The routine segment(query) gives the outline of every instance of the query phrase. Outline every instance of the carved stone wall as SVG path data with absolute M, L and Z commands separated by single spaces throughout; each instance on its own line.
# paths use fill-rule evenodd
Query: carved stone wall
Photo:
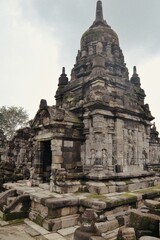
M 130 166 L 134 166 L 143 170 L 145 165 L 150 161 L 151 161 L 149 153 L 150 126 L 149 124 L 145 126 L 139 121 L 130 120 L 126 118 L 114 118 L 109 112 L 100 110 L 93 110 L 95 111 L 85 113 L 84 124 L 84 132 L 86 140 L 82 148 L 82 156 L 85 166 L 93 167 L 97 162 L 102 165 L 106 169 L 110 168 L 111 165 L 115 168 L 116 165 L 120 165 L 123 166 L 124 171 L 129 171 Z
M 2 137 L 1 140 L 1 151 L 0 172 L 0 180 L 1 178 L 0 185 L 0 190 L 1 188 L 3 183 L 11 181 L 11 182 L 16 181 L 20 179 L 28 179 L 30 176 L 30 169 L 33 164 L 34 155 L 33 146 L 33 141 L 34 131 L 30 128 L 25 128 L 17 131 L 14 137 L 11 141 L 6 141 L 4 135 L 2 140 Z
M 159 133 L 156 128 L 155 123 L 154 123 L 151 128 L 150 132 L 149 147 L 149 159 L 150 159 L 149 163 L 154 164 L 160 163 L 160 142 Z

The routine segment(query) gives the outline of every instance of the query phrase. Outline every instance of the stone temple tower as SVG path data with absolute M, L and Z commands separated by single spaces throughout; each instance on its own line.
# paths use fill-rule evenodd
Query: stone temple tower
M 123 53 L 119 45 L 119 40 L 117 35 L 103 18 L 103 10 L 101 1 L 97 1 L 96 14 L 95 20 L 88 30 L 82 35 L 80 47 L 76 58 L 76 62 L 71 72 L 71 78 L 69 82 L 64 69 L 60 78 L 55 98 L 57 107 L 66 109 L 76 115 L 83 123 L 83 131 L 84 141 L 81 147 L 81 160 L 83 165 L 84 173 L 95 168 L 95 166 L 101 167 L 104 171 L 106 176 L 115 172 L 129 172 L 135 170 L 143 169 L 145 163 L 149 162 L 149 150 L 150 122 L 153 118 L 149 109 L 149 105 L 144 103 L 145 93 L 141 86 L 140 80 L 135 66 L 133 70 L 133 76 L 129 80 L 128 70 L 124 61 Z

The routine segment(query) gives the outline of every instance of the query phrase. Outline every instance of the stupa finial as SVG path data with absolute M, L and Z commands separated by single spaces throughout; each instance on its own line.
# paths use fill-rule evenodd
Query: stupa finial
M 62 70 L 62 74 L 65 74 L 65 67 L 63 67 Z
M 103 12 L 102 1 L 100 0 L 97 1 L 96 14 L 96 19 L 97 23 L 99 21 L 104 21 L 103 16 Z
M 133 68 L 133 74 L 137 74 L 137 69 L 135 65 Z

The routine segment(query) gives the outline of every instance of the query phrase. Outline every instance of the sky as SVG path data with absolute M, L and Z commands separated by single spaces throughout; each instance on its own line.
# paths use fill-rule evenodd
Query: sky
M 75 63 L 76 56 L 80 45 L 80 39 L 82 35 L 90 26 L 95 18 L 96 0 L 0 0 L 0 81 L 1 85 L 0 106 L 20 106 L 26 109 L 31 119 L 35 116 L 41 99 L 46 99 L 49 105 L 55 104 L 54 96 L 57 88 L 58 80 L 64 65 L 69 79 L 72 67 Z M 141 87 L 145 90 L 146 96 L 145 103 L 149 103 L 150 109 L 155 119 L 157 128 L 160 132 L 160 113 L 159 109 L 160 89 L 160 49 L 159 45 L 160 41 L 160 16 L 159 12 L 160 6 L 160 0 L 102 0 L 103 6 L 104 17 L 112 28 L 118 34 L 121 48 L 125 57 L 125 61 L 127 65 L 131 78 L 133 66 L 137 66 L 137 70 L 141 80 Z

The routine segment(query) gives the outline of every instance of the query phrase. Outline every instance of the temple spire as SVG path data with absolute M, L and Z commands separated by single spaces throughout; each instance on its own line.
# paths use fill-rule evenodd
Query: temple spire
M 135 65 L 133 68 L 133 74 L 131 78 L 131 83 L 136 84 L 134 85 L 140 86 L 141 84 L 140 83 L 140 79 L 137 73 L 137 69 Z
M 65 72 L 65 67 L 62 68 L 62 73 L 59 78 L 59 82 L 58 86 L 64 86 L 68 84 L 68 78 Z
M 135 65 L 133 68 L 133 74 L 137 74 L 137 70 Z
M 100 22 L 99 21 L 103 22 L 104 21 L 103 17 L 103 13 L 102 2 L 99 0 L 97 1 L 96 14 L 96 22 Z
M 65 74 L 65 67 L 63 67 L 62 70 L 62 74 Z

